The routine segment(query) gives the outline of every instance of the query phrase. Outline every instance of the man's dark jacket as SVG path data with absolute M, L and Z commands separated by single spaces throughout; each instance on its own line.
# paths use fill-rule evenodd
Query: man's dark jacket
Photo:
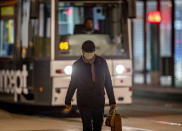
M 67 93 L 65 101 L 66 106 L 67 105 L 71 105 L 71 100 L 76 89 L 77 89 L 77 103 L 78 107 L 84 107 L 103 108 L 105 104 L 105 94 L 104 87 L 105 87 L 107 94 L 109 98 L 109 104 L 116 104 L 115 99 L 110 75 L 106 61 L 101 57 L 97 56 L 96 55 L 94 64 L 95 72 L 95 83 L 92 81 L 91 64 L 85 63 L 82 58 L 82 57 L 76 61 L 73 65 L 73 70 L 69 87 Z

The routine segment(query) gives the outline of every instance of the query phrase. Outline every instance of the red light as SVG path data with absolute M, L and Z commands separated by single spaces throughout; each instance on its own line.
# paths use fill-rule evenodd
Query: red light
M 64 70 L 60 69 L 57 69 L 56 72 L 57 73 L 59 74 L 64 73 Z
M 147 21 L 150 23 L 160 23 L 161 21 L 161 15 L 160 11 L 148 11 L 147 14 Z
M 40 86 L 39 91 L 42 92 L 43 92 L 43 88 L 44 87 Z
M 120 79 L 120 83 L 123 83 L 125 81 L 121 80 Z
M 72 9 L 68 8 L 66 11 L 67 16 L 68 15 L 72 15 Z
M 132 87 L 129 87 L 129 91 L 132 91 L 133 90 Z
M 61 93 L 61 89 L 60 88 L 56 88 L 56 93 L 60 94 Z

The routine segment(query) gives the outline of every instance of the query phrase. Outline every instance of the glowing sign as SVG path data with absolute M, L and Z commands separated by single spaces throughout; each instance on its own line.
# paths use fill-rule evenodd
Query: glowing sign
M 67 42 L 60 42 L 59 47 L 60 50 L 68 50 L 69 48 L 69 43 Z
M 150 23 L 160 23 L 161 21 L 161 12 L 159 11 L 148 11 L 147 14 L 147 21 Z
M 2 7 L 1 10 L 1 16 L 7 16 L 14 15 L 14 7 L 12 6 L 8 6 L 6 7 Z
M 66 14 L 68 15 L 72 15 L 72 10 L 73 9 L 69 8 L 67 9 L 66 10 Z

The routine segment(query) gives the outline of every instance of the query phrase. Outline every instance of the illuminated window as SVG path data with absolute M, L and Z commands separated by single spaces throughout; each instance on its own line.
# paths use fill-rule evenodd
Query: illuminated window
M 6 57 L 7 56 L 11 56 L 13 55 L 13 51 L 14 37 L 14 22 L 13 20 L 9 20 L 5 21 L 1 20 L 0 23 L 0 56 Z

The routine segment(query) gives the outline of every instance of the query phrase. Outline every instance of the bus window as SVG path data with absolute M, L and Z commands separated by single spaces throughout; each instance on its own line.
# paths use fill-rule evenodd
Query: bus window
M 122 4 L 118 2 L 103 3 L 101 2 L 90 3 L 86 1 L 85 2 L 59 2 L 58 7 L 57 22 L 57 26 L 56 51 L 56 55 L 55 53 L 56 58 L 75 57 L 77 57 L 81 55 L 81 46 L 84 40 L 93 40 L 96 45 L 96 54 L 100 55 L 104 57 L 119 57 L 128 58 L 129 54 L 128 55 L 129 52 L 128 45 L 124 45 L 122 38 L 123 38 L 122 27 L 122 18 L 128 18 L 126 17 L 122 17 L 121 11 L 122 9 Z M 86 24 L 85 19 L 90 19 L 93 23 L 93 28 L 90 32 L 86 33 Z M 67 50 L 63 49 L 60 49 L 61 44 L 65 43 L 63 42 L 67 42 L 69 47 Z
M 48 3 L 41 2 L 39 5 L 39 13 L 38 18 L 31 18 L 29 24 L 29 39 L 28 50 L 27 57 L 33 58 L 31 57 L 40 58 L 50 58 L 50 49 L 51 51 L 50 42 L 50 5 L 49 1 Z
M 0 57 L 13 57 L 13 53 L 14 49 L 13 51 L 14 39 L 14 20 L 10 19 L 8 20 L 1 20 L 0 23 Z

